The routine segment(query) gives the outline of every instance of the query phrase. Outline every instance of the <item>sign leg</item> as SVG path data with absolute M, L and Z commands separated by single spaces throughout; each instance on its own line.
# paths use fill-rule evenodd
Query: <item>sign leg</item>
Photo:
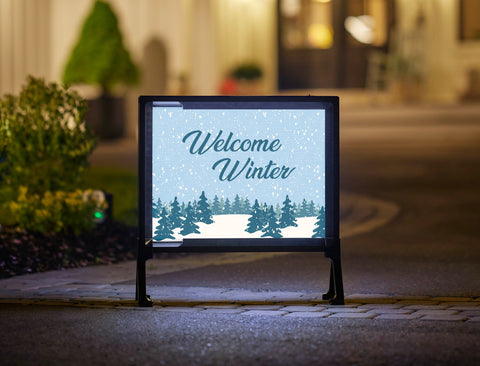
M 330 300 L 334 298 L 335 296 L 335 285 L 334 276 L 333 263 L 331 263 L 330 270 L 329 288 L 328 290 L 322 297 L 323 300 Z
M 344 295 L 343 284 L 340 255 L 334 257 L 337 258 L 332 258 L 331 271 L 333 271 L 333 275 L 335 291 L 335 296 L 330 301 L 331 304 L 336 305 L 344 305 Z
M 153 303 L 149 296 L 146 293 L 146 263 L 145 259 L 140 257 L 140 254 L 138 259 L 137 257 L 137 262 L 136 285 L 136 300 L 140 307 L 152 307 Z
M 325 256 L 331 260 L 329 288 L 328 292 L 323 295 L 323 300 L 329 300 L 331 304 L 336 305 L 344 305 L 344 295 L 342 274 L 341 263 L 340 244 L 339 239 L 333 239 L 327 238 L 326 241 Z

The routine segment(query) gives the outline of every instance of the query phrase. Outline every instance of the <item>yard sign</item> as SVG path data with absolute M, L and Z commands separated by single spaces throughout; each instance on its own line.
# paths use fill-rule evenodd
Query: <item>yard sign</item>
M 148 97 L 139 99 L 139 130 L 140 236 L 137 275 L 137 295 L 140 305 L 147 305 L 151 303 L 145 292 L 145 262 L 154 251 L 323 251 L 332 261 L 330 292 L 324 297 L 343 304 L 343 290 L 341 281 L 338 208 L 338 97 Z

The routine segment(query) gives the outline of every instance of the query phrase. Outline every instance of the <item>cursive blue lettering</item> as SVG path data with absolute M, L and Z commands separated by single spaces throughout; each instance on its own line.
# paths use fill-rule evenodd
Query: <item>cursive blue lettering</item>
M 240 168 L 240 161 L 237 160 L 231 167 L 232 160 L 229 158 L 223 158 L 213 164 L 212 169 L 214 170 L 223 163 L 223 166 L 220 170 L 219 179 L 222 181 L 232 181 L 238 178 L 245 170 L 245 178 L 248 179 L 279 179 L 277 178 L 285 179 L 289 177 L 296 168 L 291 168 L 284 165 L 280 167 L 270 159 L 269 163 L 264 167 L 256 167 L 254 162 L 250 157 Z
M 266 139 L 243 139 L 245 140 L 237 139 L 233 139 L 233 132 L 230 132 L 225 140 L 221 138 L 223 134 L 223 130 L 220 130 L 212 142 L 209 141 L 213 135 L 209 132 L 202 138 L 202 131 L 198 130 L 188 132 L 183 138 L 181 142 L 186 143 L 191 137 L 192 139 L 189 149 L 190 154 L 197 154 L 202 155 L 212 148 L 216 152 L 236 152 L 241 151 L 245 152 L 249 151 L 254 152 L 275 152 L 279 150 L 282 145 L 279 139 L 270 140 Z

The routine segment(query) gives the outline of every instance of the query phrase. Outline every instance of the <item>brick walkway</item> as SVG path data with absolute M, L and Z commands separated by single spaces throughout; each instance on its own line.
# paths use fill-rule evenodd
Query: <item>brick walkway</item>
M 45 290 L 39 289 L 20 293 L 19 290 L 1 291 L 0 304 L 89 307 L 97 308 L 128 309 L 143 311 L 164 312 L 203 312 L 211 314 L 227 314 L 247 316 L 281 316 L 303 318 L 338 318 L 437 321 L 480 322 L 480 298 L 454 297 L 419 297 L 376 295 L 360 294 L 347 296 L 346 304 L 342 306 L 328 304 L 322 301 L 310 300 L 306 302 L 299 299 L 295 300 L 291 293 L 286 293 L 286 297 L 292 300 L 275 301 L 270 298 L 265 298 L 265 294 L 260 294 L 252 298 L 251 293 L 247 294 L 250 300 L 234 301 L 225 300 L 214 302 L 204 302 L 193 299 L 163 300 L 154 300 L 153 308 L 139 308 L 134 300 L 134 291 L 133 286 L 124 287 L 96 286 L 78 284 L 77 287 L 68 287 Z M 187 293 L 190 288 L 184 288 Z
M 322 293 L 295 291 L 254 291 L 231 288 L 175 286 L 148 286 L 147 290 L 155 305 L 151 308 L 138 308 L 135 300 L 135 261 L 129 261 L 107 266 L 97 266 L 32 274 L 0 280 L 0 304 L 46 305 L 114 308 L 161 312 L 171 311 L 184 312 L 198 312 L 232 314 L 232 316 L 271 316 L 369 319 L 450 321 L 463 322 L 480 322 L 480 297 L 454 297 L 410 296 L 375 294 L 346 294 L 346 304 L 342 306 L 333 306 L 322 300 Z M 248 262 L 283 254 L 265 253 L 251 253 L 219 254 L 211 253 L 202 255 L 201 260 L 194 256 L 179 257 L 166 260 L 151 260 L 149 264 L 149 275 L 157 275 L 215 264 Z

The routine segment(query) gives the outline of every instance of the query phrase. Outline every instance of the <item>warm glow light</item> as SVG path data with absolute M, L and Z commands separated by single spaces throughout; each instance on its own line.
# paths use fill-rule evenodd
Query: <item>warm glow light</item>
M 316 23 L 314 23 L 309 26 L 308 31 L 308 39 L 311 46 L 317 48 L 323 49 L 327 49 L 331 47 L 333 43 L 333 33 L 332 29 L 328 25 Z
M 351 16 L 347 17 L 344 24 L 346 29 L 351 35 L 354 38 L 361 43 L 367 44 L 371 44 L 374 39 L 374 34 L 375 20 L 371 16 L 365 15 L 360 16 L 356 17 Z
M 281 11 L 283 16 L 288 17 L 294 17 L 298 15 L 301 9 L 301 5 L 299 0 L 283 0 L 281 3 Z
M 332 1 L 330 0 L 315 0 L 316 2 L 323 3 L 328 3 Z

